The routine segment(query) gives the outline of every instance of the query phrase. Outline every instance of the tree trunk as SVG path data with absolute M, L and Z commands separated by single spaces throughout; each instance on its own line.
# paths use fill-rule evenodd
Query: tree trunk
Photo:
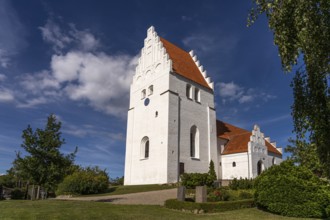
M 26 186 L 25 196 L 25 200 L 29 199 L 28 198 L 28 191 L 29 185 L 29 181 L 27 181 Z
M 40 185 L 38 185 L 37 188 L 37 193 L 36 200 L 39 200 L 40 192 Z
M 35 198 L 35 185 L 33 184 L 31 192 L 31 200 L 34 200 Z

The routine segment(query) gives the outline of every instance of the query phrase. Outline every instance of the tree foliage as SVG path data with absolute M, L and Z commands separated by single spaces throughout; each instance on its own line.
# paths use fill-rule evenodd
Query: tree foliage
M 59 184 L 56 194 L 60 195 L 67 194 L 95 194 L 104 192 L 108 189 L 109 183 L 109 177 L 105 170 L 102 170 L 97 167 L 88 167 L 86 168 L 81 168 L 77 170 L 73 173 L 65 177 L 62 183 Z
M 323 164 L 321 163 L 317 153 L 317 149 L 315 144 L 313 143 L 307 143 L 304 141 L 290 139 L 289 141 L 291 144 L 286 147 L 285 151 L 291 153 L 290 157 L 289 157 L 292 161 L 301 165 L 312 171 L 317 176 L 321 177 L 325 176 L 326 172 L 326 170 Z
M 17 153 L 17 157 L 13 162 L 16 172 L 25 179 L 30 181 L 34 184 L 40 185 L 50 189 L 54 189 L 70 171 L 71 165 L 72 167 L 77 147 L 74 153 L 66 155 L 60 152 L 60 148 L 65 142 L 65 140 L 61 138 L 61 122 L 56 120 L 56 116 L 52 114 L 47 118 L 47 123 L 44 129 L 37 128 L 34 132 L 30 125 L 24 130 L 22 135 L 23 141 L 22 147 L 27 155 L 23 157 L 20 152 Z
M 255 189 L 255 201 L 258 206 L 278 214 L 297 217 L 310 217 L 323 218 L 330 217 L 330 189 L 328 183 L 314 175 L 310 170 L 303 166 L 295 166 L 293 162 L 289 160 L 287 160 L 278 165 L 273 166 L 261 173 L 261 175 L 256 178 L 254 183 Z
M 310 144 L 315 144 L 320 161 L 327 169 L 327 175 L 330 176 L 330 102 L 329 94 L 330 50 L 330 0 L 254 0 L 254 8 L 251 10 L 248 22 L 249 26 L 255 21 L 260 14 L 266 14 L 268 21 L 269 27 L 273 32 L 275 45 L 277 45 L 281 59 L 282 67 L 285 71 L 290 72 L 295 67 L 296 73 L 292 83 L 294 94 L 294 103 L 292 107 L 292 114 L 294 122 L 294 129 L 298 141 Z
M 209 170 L 208 172 L 210 180 L 213 181 L 217 180 L 217 176 L 215 170 L 214 163 L 211 159 L 209 166 Z

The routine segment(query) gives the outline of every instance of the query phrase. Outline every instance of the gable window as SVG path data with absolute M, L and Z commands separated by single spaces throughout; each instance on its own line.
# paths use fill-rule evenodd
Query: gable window
M 232 167 L 236 167 L 236 162 L 233 162 L 232 165 Z
M 141 93 L 141 99 L 144 99 L 146 96 L 146 90 L 144 88 Z
M 191 127 L 190 132 L 190 156 L 193 158 L 198 158 L 199 156 L 199 133 L 198 129 L 195 125 Z
M 149 158 L 149 152 L 150 142 L 148 137 L 146 135 L 141 141 L 141 148 L 140 155 L 141 159 L 145 159 Z
M 192 89 L 191 85 L 187 84 L 186 89 L 186 94 L 187 98 L 192 99 Z
M 153 94 L 153 85 L 152 85 L 150 86 L 149 86 L 148 90 L 148 94 L 149 96 Z
M 195 88 L 195 92 L 194 95 L 195 97 L 194 96 L 195 101 L 200 102 L 200 90 L 197 88 Z

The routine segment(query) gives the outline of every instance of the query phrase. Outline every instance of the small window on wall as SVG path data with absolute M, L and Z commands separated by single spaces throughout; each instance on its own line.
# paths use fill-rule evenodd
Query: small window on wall
M 200 102 L 200 90 L 197 88 L 195 88 L 195 95 L 194 93 L 195 97 L 194 96 L 195 100 L 195 101 Z
M 141 159 L 145 159 L 149 158 L 149 148 L 150 142 L 148 137 L 146 135 L 141 141 L 141 146 L 140 157 Z
M 232 167 L 236 167 L 236 162 L 233 162 L 232 165 Z
M 141 93 L 141 99 L 144 99 L 146 96 L 146 90 L 144 88 Z
M 192 89 L 191 85 L 187 84 L 186 89 L 186 94 L 187 98 L 192 99 Z
M 148 90 L 148 94 L 149 96 L 153 94 L 153 85 L 152 85 L 150 86 L 149 86 Z

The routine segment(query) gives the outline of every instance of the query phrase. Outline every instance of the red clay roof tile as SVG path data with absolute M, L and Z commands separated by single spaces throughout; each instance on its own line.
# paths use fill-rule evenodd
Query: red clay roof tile
M 250 137 L 252 133 L 246 130 L 224 122 L 217 120 L 216 124 L 217 128 L 217 136 L 224 139 L 228 140 L 222 153 L 223 155 L 237 153 L 248 152 L 248 142 L 250 141 Z M 265 142 L 268 151 L 278 155 L 282 155 L 276 148 L 272 146 L 269 142 L 265 140 Z
M 169 55 L 169 56 L 172 61 L 172 67 L 174 72 L 188 79 L 193 81 L 206 88 L 211 89 L 210 87 L 201 73 L 199 69 L 188 52 L 187 52 L 173 44 L 163 38 L 160 37 L 160 41 L 162 42 L 164 47 Z

